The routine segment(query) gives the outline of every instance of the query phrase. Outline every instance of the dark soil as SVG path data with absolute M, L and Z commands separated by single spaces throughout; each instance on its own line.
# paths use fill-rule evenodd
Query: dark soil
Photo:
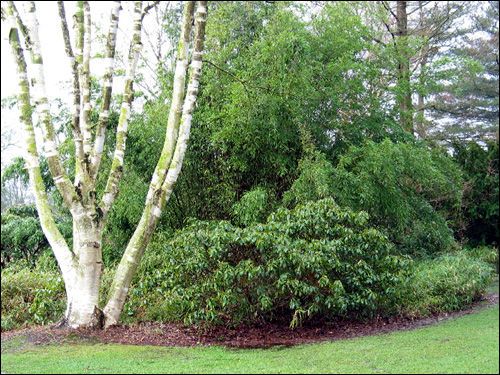
M 322 324 L 317 326 L 311 325 L 298 328 L 291 330 L 288 325 L 276 324 L 269 324 L 257 326 L 244 326 L 233 329 L 221 327 L 207 331 L 202 331 L 192 327 L 185 327 L 180 324 L 147 323 L 125 326 L 116 326 L 103 330 L 57 328 L 50 326 L 29 328 L 1 333 L 1 341 L 5 341 L 18 336 L 24 336 L 27 342 L 35 345 L 51 343 L 73 342 L 114 343 L 140 345 L 174 346 L 219 345 L 238 348 L 265 348 L 278 345 L 285 346 L 331 340 L 335 340 L 417 328 L 430 325 L 445 320 L 473 313 L 484 307 L 498 303 L 498 294 L 491 294 L 466 310 L 456 312 L 439 314 L 430 317 L 419 319 L 412 319 L 399 317 L 391 318 L 379 318 L 365 322 L 342 320 Z

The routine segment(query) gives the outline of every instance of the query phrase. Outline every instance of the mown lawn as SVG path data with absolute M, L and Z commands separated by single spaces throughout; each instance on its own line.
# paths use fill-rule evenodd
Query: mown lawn
M 110 344 L 76 344 L 29 346 L 21 337 L 2 343 L 1 371 L 8 373 L 499 373 L 499 312 L 498 305 L 483 310 L 477 313 L 416 330 L 324 343 L 285 348 L 237 350 L 219 347 L 173 348 L 145 346 L 129 346 Z

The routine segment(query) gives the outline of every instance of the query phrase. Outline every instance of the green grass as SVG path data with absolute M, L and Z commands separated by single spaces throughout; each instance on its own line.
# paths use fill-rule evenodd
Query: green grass
M 24 343 L 19 338 L 2 344 L 1 372 L 10 373 L 401 373 L 499 373 L 499 309 L 496 305 L 476 313 L 420 329 L 368 337 L 285 348 L 237 350 L 220 347 L 174 348 L 143 346 L 130 346 L 110 344 L 74 344 L 31 346 Z

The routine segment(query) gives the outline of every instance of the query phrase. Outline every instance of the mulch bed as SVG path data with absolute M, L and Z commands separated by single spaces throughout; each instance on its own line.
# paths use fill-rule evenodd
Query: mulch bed
M 233 329 L 222 327 L 216 328 L 209 331 L 202 331 L 192 327 L 185 327 L 180 324 L 168 324 L 151 322 L 125 326 L 121 325 L 102 330 L 57 328 L 51 326 L 28 328 L 1 333 L 1 341 L 8 340 L 17 336 L 25 336 L 28 342 L 37 345 L 51 343 L 91 342 L 96 343 L 115 343 L 135 345 L 175 346 L 220 345 L 237 348 L 266 348 L 279 345 L 284 346 L 290 346 L 300 344 L 335 340 L 417 328 L 429 325 L 448 319 L 470 314 L 481 308 L 498 303 L 498 294 L 491 294 L 466 310 L 450 313 L 444 313 L 421 319 L 413 319 L 399 317 L 393 318 L 379 318 L 366 322 L 342 320 L 322 324 L 317 326 L 311 325 L 298 328 L 291 330 L 288 325 L 270 324 L 255 326 L 244 326 Z

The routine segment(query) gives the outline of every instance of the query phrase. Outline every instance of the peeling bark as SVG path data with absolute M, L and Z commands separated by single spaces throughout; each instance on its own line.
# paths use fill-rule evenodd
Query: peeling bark
M 195 11 L 195 1 L 186 2 L 179 44 L 172 102 L 167 123 L 165 142 L 152 179 L 141 220 L 129 243 L 115 276 L 108 303 L 102 312 L 99 307 L 99 297 L 102 269 L 102 235 L 107 216 L 118 193 L 118 185 L 123 173 L 125 148 L 131 107 L 134 95 L 133 85 L 141 46 L 142 21 L 146 12 L 141 1 L 136 1 L 134 7 L 133 34 L 128 57 L 125 88 L 122 102 L 112 163 L 104 193 L 100 201 L 96 202 L 95 185 L 103 150 L 111 97 L 118 17 L 121 6 L 119 1 L 115 1 L 111 14 L 106 49 L 106 63 L 102 93 L 103 102 L 95 138 L 90 131 L 90 71 L 91 23 L 89 2 L 78 1 L 75 16 L 75 50 L 71 45 L 63 1 L 57 1 L 66 54 L 69 58 L 73 76 L 73 101 L 72 126 L 75 145 L 76 167 L 75 183 L 71 183 L 61 162 L 46 93 L 35 3 L 29 2 L 29 24 L 24 24 L 13 2 L 9 0 L 4 7 L 10 23 L 9 39 L 13 55 L 16 59 L 19 85 L 18 106 L 26 137 L 25 160 L 42 228 L 55 255 L 64 279 L 67 298 L 67 308 L 61 324 L 71 327 L 101 327 L 114 324 L 118 321 L 133 276 L 154 230 L 164 205 L 168 200 L 181 169 L 190 132 L 192 115 L 197 97 L 201 70 L 207 8 L 206 1 L 199 1 Z M 32 99 L 41 120 L 44 146 L 51 174 L 73 218 L 73 244 L 70 248 L 56 226 L 42 179 L 32 117 Z M 23 34 L 24 43 L 31 58 L 33 77 L 29 78 L 19 31 Z M 194 43 L 187 88 L 185 86 L 188 73 L 188 56 L 194 14 Z
M 181 36 L 179 43 L 173 97 L 167 128 L 167 132 L 163 150 L 153 176 L 146 201 L 146 206 L 140 221 L 128 245 L 117 269 L 110 292 L 110 298 L 104 310 L 106 319 L 105 326 L 110 326 L 117 323 L 124 305 L 131 281 L 154 231 L 164 205 L 169 198 L 182 166 L 184 156 L 190 131 L 192 115 L 198 92 L 202 63 L 207 7 L 205 1 L 199 1 L 195 13 L 195 36 L 192 60 L 190 65 L 189 82 L 186 95 L 183 101 L 182 110 L 182 116 L 179 120 L 178 100 L 184 95 L 184 86 L 186 51 L 190 36 L 191 28 L 191 20 L 194 2 L 190 2 L 185 6 Z
M 18 106 L 20 114 L 19 119 L 24 128 L 25 140 L 24 157 L 29 176 L 30 185 L 33 191 L 42 229 L 53 251 L 62 273 L 66 288 L 67 297 L 71 292 L 71 286 L 74 282 L 72 277 L 76 268 L 76 263 L 74 255 L 70 250 L 65 240 L 56 225 L 50 207 L 39 164 L 39 158 L 32 119 L 32 109 L 30 99 L 30 89 L 27 72 L 27 67 L 20 41 L 18 29 L 14 13 L 15 8 L 13 2 L 8 2 L 6 9 L 10 24 L 9 37 L 9 41 L 13 55 L 16 60 L 19 90 L 18 99 Z
M 134 32 L 130 47 L 128 64 L 126 74 L 125 89 L 121 106 L 120 114 L 117 131 L 115 150 L 111 167 L 103 196 L 100 203 L 100 208 L 102 212 L 103 220 L 105 220 L 110 209 L 118 193 L 118 185 L 123 172 L 124 157 L 126 142 L 128 131 L 128 121 L 130 116 L 131 106 L 134 94 L 132 85 L 135 77 L 136 69 L 139 56 L 142 46 L 141 41 L 142 19 L 142 2 L 135 2 L 134 13 Z
M 111 12 L 110 23 L 107 40 L 106 49 L 105 67 L 102 85 L 102 107 L 99 117 L 99 121 L 96 133 L 96 137 L 92 154 L 91 167 L 91 177 L 94 182 L 97 176 L 104 147 L 106 129 L 108 122 L 111 99 L 113 80 L 113 75 L 115 59 L 116 38 L 119 20 L 119 13 L 121 9 L 121 1 L 115 1 Z

